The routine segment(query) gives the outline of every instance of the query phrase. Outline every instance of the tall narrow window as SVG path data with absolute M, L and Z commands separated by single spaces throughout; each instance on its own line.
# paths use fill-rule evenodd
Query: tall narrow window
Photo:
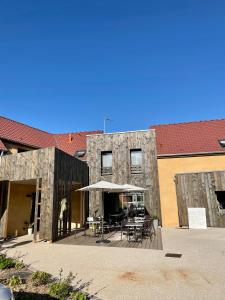
M 142 150 L 140 149 L 134 149 L 130 150 L 130 159 L 131 163 L 130 165 L 131 169 L 131 173 L 134 174 L 143 172 L 142 171 Z
M 112 173 L 112 152 L 110 151 L 106 151 L 108 152 L 102 152 L 101 155 L 101 174 L 104 175 L 111 175 Z

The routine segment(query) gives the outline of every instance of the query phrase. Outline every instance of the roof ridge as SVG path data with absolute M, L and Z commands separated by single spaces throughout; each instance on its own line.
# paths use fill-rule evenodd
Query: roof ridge
M 82 131 L 74 132 L 60 133 L 53 133 L 53 135 L 61 135 L 76 134 L 81 134 L 92 133 L 96 133 L 103 132 L 103 130 L 88 130 L 90 131 L 86 130 L 88 131 Z
M 47 131 L 45 131 L 43 130 L 30 125 L 28 125 L 19 121 L 13 120 L 9 118 L 2 116 L 0 116 L 0 118 L 4 118 L 3 119 L 19 124 L 20 124 L 27 127 L 40 131 L 46 133 L 50 135 L 51 135 L 53 134 Z
M 170 123 L 160 124 L 150 125 L 149 128 L 151 128 L 157 126 L 157 127 L 160 126 L 176 125 L 188 124 L 199 123 L 207 122 L 220 121 L 225 121 L 225 118 L 221 118 L 219 119 L 212 119 L 208 120 L 192 121 L 182 122 L 174 123 Z

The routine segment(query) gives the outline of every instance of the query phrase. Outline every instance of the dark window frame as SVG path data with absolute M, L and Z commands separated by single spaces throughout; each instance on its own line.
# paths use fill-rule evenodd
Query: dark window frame
M 131 174 L 139 174 L 143 172 L 143 152 L 141 148 L 134 148 L 136 149 L 132 148 L 134 149 L 130 149 L 130 170 Z M 137 165 L 136 164 L 132 164 L 132 153 L 136 153 L 134 152 L 139 153 L 140 151 L 141 155 L 141 164 Z
M 112 175 L 112 171 L 113 159 L 113 155 L 112 151 L 102 151 L 101 154 L 101 175 L 103 176 L 108 175 Z M 111 167 L 104 167 L 103 164 L 103 159 L 104 155 L 108 155 L 111 154 L 112 160 L 112 162 Z

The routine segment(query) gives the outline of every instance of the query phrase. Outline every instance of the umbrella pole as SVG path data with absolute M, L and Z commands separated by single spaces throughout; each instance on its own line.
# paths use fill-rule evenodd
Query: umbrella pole
M 102 192 L 102 219 L 101 217 L 102 221 L 101 219 L 102 223 L 102 230 L 101 239 L 96 241 L 96 243 L 104 244 L 106 243 L 110 243 L 110 240 L 104 239 L 104 189 Z

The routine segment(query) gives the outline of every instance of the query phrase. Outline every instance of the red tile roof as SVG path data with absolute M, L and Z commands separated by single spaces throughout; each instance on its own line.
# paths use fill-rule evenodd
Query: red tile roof
M 39 148 L 50 147 L 54 146 L 69 154 L 74 155 L 77 150 L 86 150 L 86 136 L 90 134 L 101 133 L 103 131 L 93 131 L 72 133 L 62 134 L 52 134 L 32 127 L 10 119 L 4 117 L 0 117 L 0 139 L 5 140 L 11 141 L 16 143 L 29 146 L 33 148 Z M 5 145 L 0 143 L 0 149 L 1 150 L 5 150 L 1 148 Z
M 29 126 L 16 121 L 12 120 L 2 117 L 0 117 L 0 138 L 15 142 L 21 144 L 30 146 L 35 148 L 39 148 L 51 146 L 55 144 L 54 136 L 49 133 Z
M 73 133 L 61 134 L 55 134 L 54 136 L 56 141 L 57 147 L 65 152 L 70 154 L 73 155 L 79 150 L 86 150 L 87 146 L 86 142 L 87 140 L 87 135 L 94 134 L 98 134 L 103 132 L 101 131 L 88 131 L 84 132 Z M 86 154 L 85 156 L 80 158 L 81 159 L 83 160 L 86 159 Z
M 218 140 L 225 138 L 225 118 L 220 120 L 201 121 L 195 122 L 184 123 L 161 125 L 155 125 L 150 127 L 151 129 L 155 129 L 156 131 L 157 149 L 158 155 L 179 155 L 190 154 L 213 153 L 225 153 L 225 148 L 222 148 L 219 143 Z

